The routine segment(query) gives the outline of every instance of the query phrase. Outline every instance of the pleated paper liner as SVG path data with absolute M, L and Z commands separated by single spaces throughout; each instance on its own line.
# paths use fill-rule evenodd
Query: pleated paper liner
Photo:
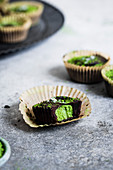
M 38 86 L 30 89 L 26 91 L 20 96 L 20 100 L 21 102 L 19 106 L 19 111 L 20 109 L 22 116 L 23 114 L 23 118 L 25 121 L 29 126 L 37 128 L 37 127 L 41 127 L 55 125 L 60 125 L 72 122 L 88 116 L 91 112 L 91 106 L 88 97 L 82 92 L 76 89 L 68 87 L 62 86 L 48 86 L 44 85 L 46 86 Z M 52 124 L 48 124 L 40 125 L 36 124 L 35 119 L 35 117 L 33 113 L 32 106 L 43 101 L 50 99 L 51 97 L 55 97 L 56 96 L 66 96 L 70 97 L 79 98 L 82 102 L 79 118 L 74 119 L 65 121 L 65 122 L 58 123 Z
M 23 24 L 18 26 L 5 26 L 7 27 L 0 26 L 0 41 L 7 43 L 11 43 L 20 42 L 26 39 L 26 38 L 28 34 L 28 32 L 31 26 L 31 19 L 23 15 L 15 15 L 13 16 L 1 17 L 0 20 L 0 22 L 5 22 L 12 21 L 23 22 Z
M 29 16 L 32 21 L 32 25 L 34 25 L 39 22 L 39 20 L 43 12 L 44 8 L 44 6 L 41 2 L 31 1 L 27 2 L 29 1 L 21 1 L 19 2 L 13 2 L 6 6 L 6 8 L 9 12 L 10 10 L 11 15 L 18 14 L 16 12 L 12 11 L 11 12 L 11 8 L 18 6 L 25 5 L 32 5 L 37 7 L 38 9 L 35 11 L 30 12 L 26 13 L 24 13 L 28 18 Z M 23 12 L 19 12 L 19 14 L 23 14 Z
M 8 0 L 2 0 L 1 2 L 0 0 L 0 5 L 4 5 L 10 1 Z
M 9 1 L 10 0 L 2 0 L 4 1 L 0 1 L 0 18 L 2 16 L 9 15 L 9 11 L 8 13 L 5 8 L 7 4 Z
M 110 66 L 107 66 L 103 69 L 102 69 L 101 73 L 105 83 L 106 89 L 108 94 L 113 97 L 113 80 L 109 79 L 106 75 L 106 72 L 110 70 L 113 70 L 113 65 L 108 65 Z
M 74 51 L 67 54 L 63 56 L 63 61 L 68 72 L 71 79 L 77 82 L 86 83 L 95 83 L 101 81 L 102 81 L 101 71 L 104 67 L 108 65 L 110 61 L 110 57 L 106 54 L 99 52 L 95 51 L 81 50 L 79 51 Z M 73 64 L 68 63 L 68 60 L 74 57 L 83 56 L 90 56 L 93 55 L 99 55 L 99 57 L 100 57 L 107 60 L 105 64 L 101 66 L 92 66 L 94 67 L 86 66 L 80 66 Z

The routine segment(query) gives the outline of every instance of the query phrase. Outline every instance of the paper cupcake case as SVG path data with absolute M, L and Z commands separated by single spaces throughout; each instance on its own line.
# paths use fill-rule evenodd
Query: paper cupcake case
M 1 3 L 0 1 L 0 5 L 3 5 L 4 3 L 4 5 L 10 1 L 8 0 L 3 0 Z
M 107 66 L 103 69 L 102 69 L 101 73 L 105 83 L 106 89 L 108 94 L 113 97 L 113 80 L 109 79 L 106 75 L 106 72 L 110 70 L 113 70 L 113 65 L 108 65 L 110 66 Z
M 68 87 L 62 86 L 39 86 L 32 88 L 24 92 L 20 97 L 20 101 L 19 110 L 20 110 L 22 115 L 23 115 L 23 118 L 28 125 L 35 128 L 40 127 L 55 125 L 60 125 L 75 121 L 88 116 L 91 112 L 91 106 L 88 97 L 82 92 L 76 89 Z M 66 96 L 70 97 L 79 98 L 82 102 L 82 104 L 79 118 L 74 119 L 65 121 L 64 122 L 52 124 L 38 125 L 35 122 L 35 117 L 33 113 L 32 106 L 43 101 L 50 99 L 51 97 L 55 97 L 56 96 Z
M 14 22 L 14 20 L 18 21 L 22 21 L 23 23 L 24 24 L 19 26 L 15 26 L 13 27 L 14 26 L 8 27 L 9 26 L 5 27 L 0 27 L 0 41 L 8 43 L 20 42 L 26 39 L 26 38 L 28 34 L 28 32 L 31 26 L 31 20 L 25 16 L 23 15 L 16 15 L 12 16 L 9 16 L 0 18 L 0 22 L 1 20 L 6 21 L 13 20 Z
M 11 14 L 11 15 L 18 14 L 15 12 L 9 10 L 13 7 L 20 5 L 33 5 L 39 8 L 38 9 L 37 11 L 34 11 L 30 13 L 25 13 L 25 14 L 28 18 L 29 16 L 32 22 L 32 25 L 34 25 L 39 22 L 39 20 L 42 14 L 44 9 L 44 5 L 42 3 L 33 1 L 28 1 L 30 2 L 24 1 L 20 1 L 22 2 L 16 2 L 10 3 L 10 4 L 6 6 L 6 9 L 10 11 Z M 21 11 L 19 14 L 23 14 Z
M 79 50 L 81 51 L 76 51 L 69 53 L 64 56 L 63 57 L 63 61 L 66 68 L 69 74 L 70 78 L 74 81 L 84 83 L 95 83 L 101 81 L 102 81 L 101 71 L 105 66 L 109 65 L 110 59 L 110 57 L 109 56 L 105 54 L 100 52 L 84 50 Z M 103 58 L 107 60 L 107 61 L 104 65 L 100 66 L 88 67 L 90 66 L 85 67 L 87 66 L 80 66 L 73 64 L 68 63 L 67 61 L 72 58 L 74 57 L 83 56 L 90 56 L 93 55 L 98 55 Z

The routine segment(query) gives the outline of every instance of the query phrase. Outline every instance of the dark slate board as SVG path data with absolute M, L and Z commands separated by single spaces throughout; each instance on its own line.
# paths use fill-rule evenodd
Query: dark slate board
M 39 24 L 38 24 L 30 29 L 28 36 L 26 40 L 20 43 L 11 44 L 1 43 L 0 41 L 0 55 L 7 54 L 12 52 L 16 52 L 17 51 L 31 46 L 49 37 L 59 30 L 62 26 L 64 22 L 64 17 L 62 13 L 58 9 L 51 5 L 43 1 L 41 1 L 44 5 L 44 11 L 40 21 Z M 15 1 L 16 0 L 11 0 L 11 2 Z M 37 1 L 39 0 L 35 0 Z

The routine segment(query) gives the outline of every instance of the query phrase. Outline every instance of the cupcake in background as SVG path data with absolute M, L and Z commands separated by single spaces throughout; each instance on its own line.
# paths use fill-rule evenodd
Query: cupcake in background
M 20 42 L 25 40 L 27 38 L 28 32 L 31 26 L 31 19 L 27 17 L 22 15 L 23 16 L 19 16 L 15 15 L 13 16 L 1 17 L 0 20 L 0 40 L 1 42 L 10 43 Z
M 103 70 L 102 68 L 101 74 L 102 72 L 102 76 L 104 80 L 106 88 L 108 95 L 113 97 L 113 65 L 108 65 L 110 66 L 106 66 Z
M 79 50 L 81 51 L 74 51 L 67 54 L 63 56 L 63 61 L 71 79 L 74 81 L 84 83 L 95 83 L 101 81 L 102 81 L 101 71 L 105 66 L 109 64 L 110 58 L 109 56 L 100 52 L 84 50 Z
M 34 25 L 38 23 L 41 16 L 43 12 L 44 7 L 42 3 L 33 1 L 28 1 L 30 2 L 26 1 L 19 1 L 21 2 L 16 2 L 8 4 L 6 8 L 6 10 L 10 12 L 11 15 L 15 15 L 14 14 L 18 15 L 22 14 L 21 15 L 23 14 L 30 18 L 32 21 L 32 25 Z

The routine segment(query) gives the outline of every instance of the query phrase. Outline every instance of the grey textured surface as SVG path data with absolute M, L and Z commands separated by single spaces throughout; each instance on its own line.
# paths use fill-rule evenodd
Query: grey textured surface
M 67 52 L 76 49 L 92 49 L 109 53 L 112 59 L 113 51 L 112 45 L 113 43 L 113 9 L 112 11 L 113 1 L 107 0 L 97 0 L 93 1 L 87 0 L 84 1 L 80 0 L 70 0 L 69 2 L 57 0 L 51 1 L 50 2 L 55 4 L 65 13 L 66 19 L 65 25 L 61 31 L 49 39 L 39 45 L 17 54 L 8 56 L 9 57 L 3 56 L 0 60 L 0 136 L 1 136 L 8 140 L 11 146 L 12 152 L 10 159 L 0 170 L 56 170 L 80 169 L 95 170 L 113 169 L 113 98 L 108 97 L 103 83 L 93 84 L 91 85 L 75 83 L 70 80 L 62 62 L 62 56 Z M 43 85 L 45 84 L 64 85 L 76 88 L 86 93 L 91 102 L 92 108 L 92 112 L 90 116 L 77 122 L 61 126 L 44 128 L 33 129 L 26 125 L 18 109 L 19 99 L 20 94 L 25 90 L 38 85 Z M 5 105 L 9 105 L 11 108 L 4 108 Z M 113 63 L 113 58 L 110 62 Z

